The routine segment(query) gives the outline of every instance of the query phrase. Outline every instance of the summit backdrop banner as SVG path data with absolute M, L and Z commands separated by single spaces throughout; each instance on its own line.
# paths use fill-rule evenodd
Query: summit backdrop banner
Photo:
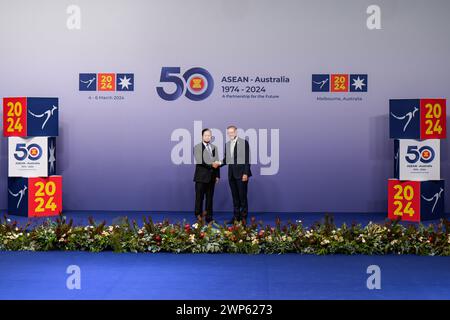
M 379 212 L 387 210 L 386 180 L 392 175 L 394 145 L 388 135 L 389 99 L 444 98 L 449 97 L 450 45 L 448 39 L 450 2 L 445 0 L 421 1 L 404 0 L 384 1 L 347 0 L 343 1 L 257 0 L 142 0 L 10 1 L 0 0 L 0 34 L 2 45 L 0 91 L 2 97 L 41 96 L 58 96 L 61 108 L 57 155 L 59 171 L 65 178 L 63 196 L 65 210 L 151 210 L 192 211 L 194 206 L 194 161 L 191 148 L 200 141 L 202 127 L 213 128 L 214 144 L 223 149 L 226 126 L 234 123 L 250 142 L 253 175 L 249 189 L 249 210 L 280 212 Z M 7 208 L 8 140 L 2 137 L 0 145 L 0 208 Z M 231 197 L 224 167 L 221 180 L 215 189 L 215 211 L 231 211 Z M 441 178 L 450 179 L 447 140 L 441 140 Z

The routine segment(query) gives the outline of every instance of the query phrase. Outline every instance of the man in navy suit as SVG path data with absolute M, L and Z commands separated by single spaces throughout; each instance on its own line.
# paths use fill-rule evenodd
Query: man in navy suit
M 215 184 L 219 182 L 220 176 L 220 168 L 217 166 L 213 166 L 214 162 L 219 160 L 218 155 L 218 151 L 215 145 L 211 144 L 211 136 L 212 138 L 211 130 L 206 128 L 202 130 L 202 142 L 198 144 L 194 147 L 194 156 L 196 164 L 194 176 L 195 188 L 195 214 L 198 219 L 202 219 L 203 205 L 204 200 L 206 197 L 205 209 L 206 213 L 205 220 L 208 223 L 213 220 L 213 200 Z
M 214 163 L 213 167 L 218 168 L 221 166 L 228 165 L 228 176 L 233 202 L 233 218 L 228 223 L 233 224 L 237 221 L 241 221 L 243 224 L 247 222 L 248 209 L 247 192 L 249 179 L 252 175 L 250 168 L 250 149 L 248 141 L 237 136 L 237 127 L 231 124 L 227 129 L 227 134 L 230 140 L 225 144 L 225 153 L 223 161 Z

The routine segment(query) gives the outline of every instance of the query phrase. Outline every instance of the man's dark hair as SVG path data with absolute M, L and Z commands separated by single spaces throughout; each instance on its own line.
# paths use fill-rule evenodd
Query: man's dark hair
M 237 127 L 234 125 L 229 125 L 227 128 L 227 130 L 233 128 L 235 130 L 237 130 Z
M 204 128 L 202 131 L 202 137 L 206 131 L 212 132 L 211 131 L 209 128 Z

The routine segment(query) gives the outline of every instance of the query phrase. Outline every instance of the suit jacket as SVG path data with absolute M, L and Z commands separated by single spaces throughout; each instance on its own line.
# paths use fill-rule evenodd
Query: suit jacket
M 231 141 L 228 141 L 225 146 L 225 155 L 221 165 L 228 165 L 228 179 L 241 179 L 244 174 L 251 178 L 252 175 L 250 165 L 250 149 L 248 141 L 244 139 L 238 137 L 234 148 L 233 158 L 231 155 Z
M 213 168 L 211 164 L 215 161 L 219 161 L 218 151 L 215 145 L 210 144 L 212 153 L 211 155 L 202 142 L 194 146 L 194 157 L 196 165 L 195 169 L 194 178 L 193 180 L 196 182 L 208 183 L 215 180 L 217 177 L 220 178 L 220 168 Z

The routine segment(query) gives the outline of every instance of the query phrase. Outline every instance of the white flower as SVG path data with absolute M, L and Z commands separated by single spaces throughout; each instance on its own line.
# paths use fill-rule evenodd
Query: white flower
M 198 223 L 195 223 L 191 226 L 195 229 L 199 228 L 198 227 Z

